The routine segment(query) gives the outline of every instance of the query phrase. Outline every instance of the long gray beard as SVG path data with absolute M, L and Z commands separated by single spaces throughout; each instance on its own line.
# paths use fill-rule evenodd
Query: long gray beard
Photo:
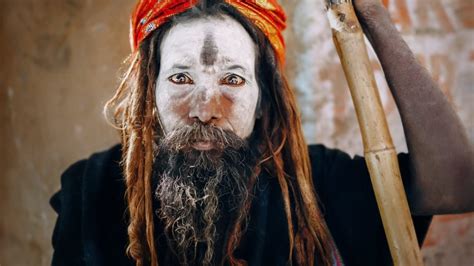
M 255 163 L 246 142 L 231 132 L 224 131 L 215 127 L 195 124 L 191 126 L 186 126 L 169 134 L 161 143 L 159 149 L 159 154 L 155 162 L 155 176 L 157 183 L 156 195 L 160 206 L 157 212 L 164 224 L 165 233 L 172 249 L 182 265 L 210 265 L 215 264 L 216 257 L 215 250 L 223 250 L 215 244 L 224 242 L 225 228 L 216 229 L 218 222 L 222 222 L 223 217 L 235 217 L 249 197 L 249 189 L 247 185 Z M 214 149 L 207 151 L 194 150 L 191 145 L 200 141 L 211 141 L 214 145 Z M 219 254 L 218 259 L 223 255 Z

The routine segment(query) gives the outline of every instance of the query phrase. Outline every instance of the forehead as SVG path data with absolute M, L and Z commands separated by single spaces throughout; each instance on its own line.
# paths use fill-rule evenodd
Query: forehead
M 164 67 L 169 64 L 181 63 L 186 64 L 198 64 L 202 57 L 203 49 L 208 49 L 212 46 L 212 51 L 217 54 L 217 60 L 222 63 L 236 63 L 243 64 L 250 68 L 253 67 L 255 56 L 255 45 L 250 36 L 240 23 L 228 16 L 216 17 L 201 18 L 179 23 L 172 27 L 163 39 L 161 46 L 161 63 Z

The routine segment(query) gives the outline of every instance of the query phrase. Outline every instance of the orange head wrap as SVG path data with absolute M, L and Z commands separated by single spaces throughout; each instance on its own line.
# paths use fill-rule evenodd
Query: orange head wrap
M 282 33 L 286 26 L 286 17 L 282 7 L 278 4 L 276 0 L 247 0 L 243 1 L 235 0 L 225 0 L 225 2 L 231 5 L 246 17 L 263 32 L 270 42 L 281 65 L 284 65 L 285 59 L 285 45 Z M 169 20 L 172 16 L 182 13 L 195 6 L 200 1 L 196 0 L 139 0 L 135 9 L 131 17 L 130 39 L 132 51 L 136 51 L 140 43 L 153 31 Z

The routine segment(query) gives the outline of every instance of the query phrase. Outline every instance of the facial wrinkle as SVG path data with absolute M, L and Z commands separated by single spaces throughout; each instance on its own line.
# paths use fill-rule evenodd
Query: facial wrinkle
M 218 48 L 215 42 L 214 37 L 212 34 L 208 33 L 209 34 L 206 34 L 200 56 L 200 60 L 203 65 L 210 66 L 214 65 L 217 60 Z

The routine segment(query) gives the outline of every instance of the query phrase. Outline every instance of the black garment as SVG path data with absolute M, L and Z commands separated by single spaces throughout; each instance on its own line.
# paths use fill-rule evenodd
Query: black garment
M 125 253 L 128 239 L 127 234 L 127 216 L 124 192 L 125 186 L 119 163 L 121 156 L 121 146 L 117 145 L 109 150 L 92 155 L 89 159 L 80 161 L 69 167 L 61 177 L 62 189 L 51 198 L 51 205 L 58 214 L 58 218 L 53 235 L 54 252 L 52 265 L 134 265 Z M 314 182 L 324 216 L 333 237 L 346 265 L 391 265 L 391 259 L 380 216 L 378 212 L 368 173 L 363 158 L 358 156 L 351 158 L 346 153 L 319 145 L 310 145 L 309 149 L 312 165 Z M 287 225 L 280 188 L 276 179 L 263 174 L 259 178 L 253 203 L 250 212 L 249 226 L 236 253 L 237 257 L 245 259 L 251 265 L 285 265 L 288 258 L 288 242 Z M 431 216 L 413 217 L 418 238 L 421 243 L 425 236 L 431 220 Z M 407 154 L 399 154 L 399 159 L 402 175 L 405 179 L 409 178 Z

